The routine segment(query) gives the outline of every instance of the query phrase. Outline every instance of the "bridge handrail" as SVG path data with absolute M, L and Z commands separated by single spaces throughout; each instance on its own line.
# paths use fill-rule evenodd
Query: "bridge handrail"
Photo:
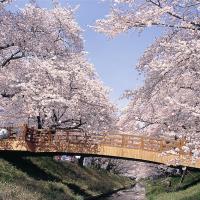
M 158 152 L 167 151 L 171 149 L 179 148 L 182 155 L 184 153 L 182 149 L 186 141 L 184 139 L 172 140 L 168 140 L 161 138 L 155 138 L 147 136 L 141 135 L 125 134 L 117 133 L 115 134 L 111 132 L 106 133 L 102 133 L 91 135 L 84 133 L 86 132 L 81 132 L 70 130 L 64 130 L 60 129 L 56 134 L 53 134 L 51 129 L 37 129 L 33 127 L 29 127 L 25 123 L 24 125 L 12 127 L 0 127 L 1 128 L 5 128 L 8 130 L 11 137 L 8 139 L 16 138 L 20 138 L 21 140 L 25 140 L 32 143 L 36 146 L 40 146 L 41 148 L 45 145 L 52 144 L 65 144 L 63 143 L 70 144 L 79 144 L 96 145 L 96 144 L 100 145 L 115 146 L 123 148 L 140 149 L 151 151 L 156 151 Z M 15 130 L 19 129 L 21 132 L 17 137 Z

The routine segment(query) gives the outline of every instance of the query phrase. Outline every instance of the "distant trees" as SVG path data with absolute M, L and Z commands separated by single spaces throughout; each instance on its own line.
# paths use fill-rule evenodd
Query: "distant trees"
M 131 170 L 133 166 L 133 162 L 120 159 L 112 158 L 94 157 L 86 157 L 86 165 L 92 166 L 93 167 L 97 169 L 104 169 L 115 174 L 120 174 L 127 175 L 130 169 Z
M 130 102 L 123 114 L 120 123 L 124 130 L 132 130 L 136 129 L 142 133 L 158 135 L 171 135 L 179 137 L 185 137 L 190 142 L 183 148 L 186 152 L 192 150 L 194 157 L 199 157 L 200 137 L 200 73 L 200 20 L 199 16 L 200 4 L 198 0 L 167 1 L 161 0 L 145 0 L 141 1 L 127 0 L 113 0 L 114 5 L 112 10 L 108 16 L 104 19 L 96 21 L 96 31 L 102 32 L 111 37 L 113 37 L 122 32 L 125 32 L 131 29 L 141 31 L 146 28 L 155 26 L 159 27 L 163 27 L 165 31 L 162 36 L 155 41 L 145 52 L 138 64 L 137 68 L 145 77 L 145 83 L 140 89 L 133 91 L 127 91 L 124 95 L 130 99 Z
M 29 4 L 17 12 L 13 12 L 5 9 L 6 3 L 1 1 L 0 18 L 0 65 L 1 69 L 0 78 L 0 105 L 5 108 L 6 112 L 13 114 L 17 117 L 24 114 L 35 122 L 38 128 L 52 127 L 56 128 L 79 129 L 87 130 L 89 132 L 97 132 L 100 130 L 106 130 L 111 128 L 115 119 L 115 108 L 110 102 L 108 96 L 109 91 L 99 79 L 93 66 L 87 61 L 83 46 L 83 42 L 81 34 L 81 30 L 74 18 L 74 10 L 69 7 L 64 8 L 58 5 L 49 10 L 41 8 L 34 4 Z

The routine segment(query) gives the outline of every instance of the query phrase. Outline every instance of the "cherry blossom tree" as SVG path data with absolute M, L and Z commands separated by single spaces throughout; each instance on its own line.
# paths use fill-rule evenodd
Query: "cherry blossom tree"
M 73 11 L 70 7 L 64 8 L 58 5 L 54 6 L 54 8 L 50 10 L 38 7 L 36 4 L 29 4 L 15 14 L 2 7 L 1 27 L 0 32 L 0 61 L 1 65 L 0 82 L 1 80 L 0 89 L 1 95 L 0 100 L 1 106 L 10 114 L 15 115 L 15 120 L 21 115 L 25 115 L 24 119 L 30 118 L 38 128 L 52 128 L 81 129 L 91 133 L 109 130 L 114 126 L 115 114 L 115 108 L 109 100 L 109 90 L 103 85 L 95 71 L 93 65 L 88 62 L 83 47 L 83 42 L 80 28 L 74 19 Z
M 73 15 L 74 11 L 71 7 L 65 8 L 59 6 L 52 8 L 54 9 L 49 10 L 41 8 L 32 4 L 28 4 L 24 8 L 17 12 L 13 12 L 9 11 L 4 7 L 0 10 L 1 14 L 0 28 L 0 66 L 5 68 L 7 66 L 17 59 L 24 60 L 28 57 L 35 56 L 46 59 L 53 57 L 54 55 L 59 56 L 66 56 L 72 53 L 81 52 L 83 49 L 83 44 L 81 36 L 81 31 L 75 20 Z M 0 5 L 4 3 L 5 5 L 6 1 L 1 1 Z
M 16 104 L 15 107 L 20 104 L 22 105 L 21 109 L 26 113 L 37 122 L 38 128 L 49 127 L 75 129 L 82 128 L 95 131 L 106 130 L 107 128 L 112 126 L 112 121 L 114 118 L 115 107 L 108 101 L 108 90 L 103 85 L 96 74 L 92 65 L 88 63 L 86 59 L 84 59 L 84 55 L 77 55 L 77 54 L 66 60 L 61 60 L 53 59 L 46 61 L 36 58 L 28 60 L 21 65 L 17 66 L 16 65 L 12 72 L 9 67 L 3 70 L 6 85 L 1 85 L 3 91 L 6 90 L 11 102 Z M 6 100 L 7 104 L 9 107 L 10 101 Z
M 125 32 L 133 28 L 138 28 L 141 30 L 147 27 L 154 26 L 158 26 L 166 28 L 182 30 L 196 31 L 200 29 L 199 18 L 199 7 L 200 3 L 199 0 L 181 0 L 183 1 L 177 0 L 172 1 L 166 0 L 143 0 L 139 1 L 131 0 L 112 0 L 113 6 L 109 14 L 106 18 L 101 20 L 97 20 L 97 25 L 96 27 L 97 31 L 102 32 L 112 37 L 122 32 Z
M 130 103 L 124 111 L 119 124 L 126 130 L 136 130 L 142 133 L 150 135 L 173 135 L 173 137 L 185 137 L 188 142 L 184 149 L 186 151 L 192 151 L 194 156 L 199 156 L 200 138 L 199 132 L 200 124 L 199 116 L 200 112 L 199 86 L 199 64 L 200 42 L 199 38 L 200 34 L 200 20 L 199 15 L 200 1 L 196 0 L 177 0 L 173 1 L 155 0 L 133 1 L 135 0 L 115 0 L 110 13 L 105 19 L 97 20 L 96 27 L 97 31 L 104 33 L 110 37 L 114 37 L 120 33 L 132 30 L 142 31 L 146 28 L 153 27 L 163 27 L 164 31 L 162 36 L 155 41 L 145 52 L 143 56 L 141 57 L 137 67 L 140 72 L 144 74 L 145 78 L 144 85 L 139 89 L 132 91 L 127 91 L 124 95 L 130 99 Z

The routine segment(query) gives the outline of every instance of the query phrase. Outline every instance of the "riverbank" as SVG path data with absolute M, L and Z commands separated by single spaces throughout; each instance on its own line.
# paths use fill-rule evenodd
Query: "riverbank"
M 133 184 L 126 185 L 125 187 L 117 189 L 115 189 L 111 191 L 106 193 L 102 193 L 93 197 L 86 198 L 85 200 L 104 200 L 112 196 L 113 195 L 114 195 L 122 191 L 125 191 L 130 190 L 135 187 L 136 183 L 131 183 Z
M 132 181 L 130 179 L 112 174 L 104 170 L 97 170 L 85 167 L 80 167 L 76 164 L 72 163 L 56 161 L 52 158 L 48 157 L 20 157 L 16 156 L 12 157 L 3 156 L 5 157 L 0 159 L 0 199 L 3 200 L 63 200 L 80 200 L 93 197 L 103 193 L 108 193 L 114 190 L 122 188 L 132 184 Z
M 97 200 L 143 200 L 147 199 L 145 197 L 145 189 L 144 185 L 140 182 L 136 183 L 135 184 L 135 185 L 130 188 L 124 189 L 125 190 L 121 190 L 113 194 L 106 196 L 103 197 Z
M 182 183 L 180 183 L 181 177 L 177 175 L 165 178 L 160 178 L 156 180 L 152 181 L 153 180 L 149 180 L 145 182 L 146 188 L 146 195 L 148 200 L 200 200 L 200 171 L 198 170 L 189 170 Z

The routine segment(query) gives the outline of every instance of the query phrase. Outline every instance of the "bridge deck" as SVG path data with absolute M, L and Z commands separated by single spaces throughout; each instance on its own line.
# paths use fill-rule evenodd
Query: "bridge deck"
M 26 126 L 21 127 L 7 127 L 9 134 L 9 138 L 0 140 L 0 150 L 2 151 L 6 150 L 13 151 L 43 152 L 57 152 L 81 154 L 91 154 L 89 155 L 116 157 L 134 159 L 140 160 L 171 165 L 179 165 L 197 168 L 200 168 L 200 160 L 193 160 L 191 153 L 184 153 L 182 148 L 185 144 L 185 140 L 177 140 L 169 141 L 162 139 L 157 139 L 148 137 L 144 137 L 130 134 L 112 134 L 110 133 L 94 135 L 88 135 L 84 133 L 80 132 L 63 130 L 57 130 L 56 134 L 54 134 L 49 130 L 37 130 L 33 128 L 29 128 Z M 174 150 L 178 148 L 179 149 L 179 153 L 174 153 Z

